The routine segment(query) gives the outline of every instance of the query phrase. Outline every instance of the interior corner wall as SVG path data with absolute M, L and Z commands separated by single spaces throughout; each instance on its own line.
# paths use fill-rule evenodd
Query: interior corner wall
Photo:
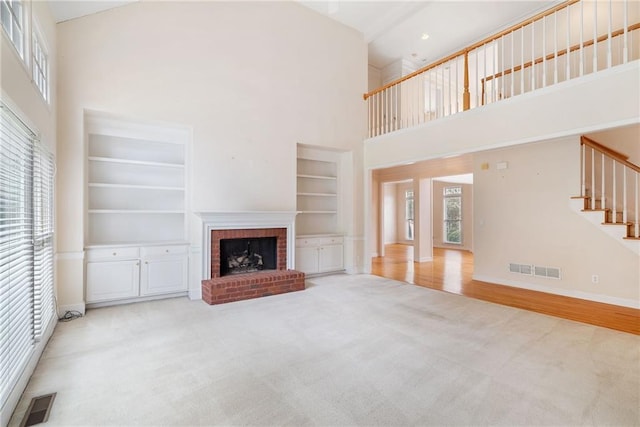
M 580 136 L 576 136 L 494 150 L 474 153 L 474 279 L 538 290 L 599 301 L 622 301 L 637 305 L 640 298 L 640 259 L 636 254 L 586 220 L 570 208 L 570 197 L 578 195 L 580 190 Z M 561 279 L 551 279 L 508 272 L 508 263 L 514 263 L 561 268 Z M 497 162 L 507 162 L 508 169 L 497 170 Z M 599 277 L 599 284 L 593 284 L 590 277 L 596 273 Z M 489 169 L 482 169 L 482 164 L 489 164 Z
M 61 251 L 75 252 L 83 250 L 84 198 L 84 159 L 83 120 L 84 109 L 96 110 L 143 121 L 165 122 L 190 127 L 192 131 L 190 171 L 190 211 L 292 211 L 296 209 L 296 143 L 350 150 L 360 147 L 366 133 L 366 106 L 361 96 L 367 89 L 367 49 L 362 34 L 294 2 L 145 2 L 134 3 L 58 24 L 59 98 L 58 107 L 59 191 L 66 196 L 58 204 Z M 83 278 L 77 275 L 69 282 L 63 305 L 83 302 Z M 201 223 L 195 215 L 190 215 L 190 236 L 193 249 L 201 244 Z M 354 188 L 354 194 L 362 194 L 362 188 Z M 356 224 L 349 229 L 364 230 Z
M 414 188 L 413 180 L 409 182 L 404 182 L 396 184 L 396 213 L 397 224 L 396 233 L 396 238 L 397 242 L 402 244 L 413 245 L 415 241 L 407 239 L 406 223 L 406 191 Z
M 434 180 L 433 183 L 433 231 L 434 247 L 458 249 L 464 250 L 473 251 L 473 185 L 469 184 L 455 184 Z M 462 244 L 452 244 L 444 242 L 444 228 L 443 224 L 444 218 L 444 209 L 443 205 L 444 201 L 443 193 L 443 189 L 449 186 L 462 186 Z

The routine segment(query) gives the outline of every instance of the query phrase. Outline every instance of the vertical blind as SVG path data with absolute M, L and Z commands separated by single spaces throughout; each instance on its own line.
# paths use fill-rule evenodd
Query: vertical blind
M 3 405 L 31 357 L 35 344 L 54 316 L 53 285 L 53 158 L 39 142 L 35 134 L 16 117 L 5 104 L 0 102 L 0 406 Z

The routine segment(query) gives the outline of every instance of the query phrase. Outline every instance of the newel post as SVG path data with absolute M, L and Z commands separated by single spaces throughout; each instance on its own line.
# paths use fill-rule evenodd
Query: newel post
M 469 74 L 468 55 L 468 51 L 465 51 L 464 58 L 464 81 L 463 104 L 463 110 L 470 110 L 470 103 L 469 80 Z

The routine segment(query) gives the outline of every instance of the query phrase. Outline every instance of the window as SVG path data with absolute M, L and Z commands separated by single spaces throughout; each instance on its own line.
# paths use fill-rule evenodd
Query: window
M 0 13 L 0 17 L 3 29 L 16 49 L 20 57 L 24 60 L 24 13 L 25 15 L 23 4 L 21 0 L 1 0 Z
M 414 194 L 413 190 L 405 190 L 405 215 L 406 223 L 405 236 L 407 240 L 414 240 Z
M 445 243 L 462 244 L 462 187 L 458 186 L 453 187 L 446 187 L 443 189 L 444 221 L 443 239 Z
M 0 408 L 5 403 L 34 353 L 35 344 L 43 335 L 55 314 L 53 292 L 53 158 L 39 142 L 34 134 L 0 101 L 0 356 Z
M 45 100 L 45 101 L 49 102 L 49 67 L 48 54 L 44 48 L 42 40 L 34 30 L 32 37 L 32 77 L 35 84 Z

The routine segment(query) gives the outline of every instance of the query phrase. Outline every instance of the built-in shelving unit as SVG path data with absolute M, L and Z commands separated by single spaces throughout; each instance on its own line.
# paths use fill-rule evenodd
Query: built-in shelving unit
M 344 249 L 342 215 L 341 161 L 343 152 L 301 145 L 298 148 L 297 169 L 297 208 L 298 214 L 296 218 L 296 268 L 308 274 L 324 273 L 344 270 Z
M 103 303 L 187 291 L 188 252 L 187 229 L 186 146 L 189 136 L 187 129 L 161 125 L 140 123 L 99 113 L 88 113 L 85 120 L 86 138 L 86 211 L 85 232 L 87 295 L 87 303 Z

